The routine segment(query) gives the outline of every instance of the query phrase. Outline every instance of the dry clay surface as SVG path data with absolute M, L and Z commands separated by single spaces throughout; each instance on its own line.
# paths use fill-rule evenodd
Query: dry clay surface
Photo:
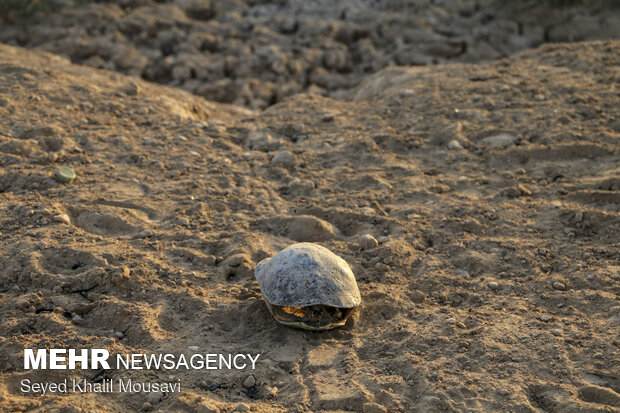
M 187 93 L 113 73 L 72 65 L 62 58 L 0 45 L 0 382 L 0 411 L 230 411 L 247 407 L 258 412 L 356 411 L 429 412 L 437 411 L 616 412 L 620 409 L 620 143 L 620 41 L 550 45 L 490 64 L 386 69 L 367 79 L 344 102 L 314 95 L 295 95 L 261 112 L 206 102 Z M 296 241 L 319 242 L 347 260 L 356 275 L 363 302 L 357 321 L 335 331 L 312 333 L 278 325 L 266 309 L 252 272 L 256 263 Z M 182 379 L 182 394 L 77 394 L 37 397 L 19 393 L 22 378 L 43 381 L 95 376 L 95 371 L 23 371 L 23 348 L 106 348 L 112 353 L 192 353 L 190 348 L 212 353 L 262 353 L 254 371 L 106 371 L 102 377 L 149 381 Z M 70 166 L 78 173 L 75 183 L 64 186 L 51 177 L 58 166 Z

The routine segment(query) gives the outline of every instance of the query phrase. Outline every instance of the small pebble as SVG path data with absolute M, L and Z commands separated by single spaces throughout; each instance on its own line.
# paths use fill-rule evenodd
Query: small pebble
M 383 182 L 381 182 L 377 184 L 377 188 L 381 190 L 390 190 L 392 189 L 391 185 L 388 184 Z
M 551 318 L 550 317 L 546 315 L 543 315 L 539 317 L 540 320 L 544 322 L 547 322 L 551 320 Z
M 459 141 L 457 140 L 451 140 L 448 144 L 448 148 L 451 149 L 463 149 L 463 147 Z
M 390 237 L 388 236 L 379 236 L 377 239 L 377 241 L 381 244 L 382 244 L 386 243 L 390 241 Z
M 367 215 L 376 215 L 376 211 L 373 208 L 369 207 L 363 207 L 359 209 L 360 213 Z
M 495 135 L 482 139 L 482 143 L 490 147 L 495 148 L 505 148 L 511 145 L 515 142 L 517 138 L 515 136 L 508 133 L 502 133 Z
M 233 411 L 237 411 L 242 412 L 249 411 L 250 409 L 250 408 L 247 404 L 243 403 L 239 403 L 233 410 Z
M 233 267 L 237 267 L 243 263 L 246 259 L 246 258 L 244 254 L 237 254 L 230 257 L 227 262 L 228 266 Z
M 420 303 L 424 302 L 426 298 L 426 294 L 418 290 L 413 290 L 410 295 L 413 302 L 416 303 Z
M 157 403 L 163 397 L 163 393 L 161 392 L 151 392 L 147 397 L 147 402 L 153 404 Z
M 378 246 L 378 242 L 372 235 L 368 234 L 365 234 L 359 237 L 359 246 L 363 249 L 370 249 L 375 248 Z
M 71 224 L 70 218 L 66 213 L 62 213 L 53 217 L 53 220 L 56 222 L 63 223 L 69 225 Z
M 467 327 L 464 323 L 460 322 L 458 322 L 456 323 L 456 327 L 457 327 L 461 329 L 466 329 Z
M 457 322 L 455 318 L 448 318 L 447 320 L 446 318 L 446 323 L 452 325 L 456 324 L 456 322 Z
M 554 281 L 552 285 L 554 289 L 561 291 L 565 291 L 566 289 L 566 285 L 558 281 Z
M 76 174 L 73 170 L 73 169 L 66 167 L 60 167 L 56 169 L 55 174 L 55 178 L 60 182 L 66 184 L 72 183 L 75 179 L 76 178 Z
M 75 314 L 72 318 L 72 322 L 76 324 L 80 324 L 83 320 L 83 318 L 77 314 Z
M 253 375 L 249 375 L 243 382 L 243 386 L 245 389 L 249 389 L 254 387 L 256 383 L 256 381 Z
M 134 96 L 139 94 L 140 92 L 140 88 L 137 83 L 131 82 L 125 87 L 125 93 L 130 96 Z
M 271 162 L 272 165 L 277 166 L 287 167 L 292 166 L 295 162 L 295 156 L 289 151 L 286 150 L 278 152 L 272 159 Z
M 196 352 L 199 351 L 199 346 L 194 346 L 194 345 L 192 346 L 188 346 L 188 350 Z
M 586 278 L 587 280 L 591 281 L 595 279 L 595 276 L 593 274 L 589 274 Z
M 487 286 L 491 289 L 496 290 L 499 288 L 499 284 L 497 282 L 493 281 L 489 282 L 488 282 Z

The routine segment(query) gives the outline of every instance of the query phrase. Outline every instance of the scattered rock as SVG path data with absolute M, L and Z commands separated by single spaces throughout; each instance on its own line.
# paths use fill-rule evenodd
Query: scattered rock
M 364 234 L 359 237 L 358 244 L 364 250 L 376 248 L 378 246 L 378 242 L 372 235 L 368 234 Z
M 248 135 L 247 145 L 249 149 L 266 152 L 278 150 L 281 146 L 281 143 L 279 139 L 274 139 L 272 135 L 266 132 L 262 131 L 251 131 Z
M 135 96 L 139 94 L 140 94 L 140 88 L 138 84 L 134 82 L 129 82 L 125 87 L 124 89 L 125 93 L 129 96 Z
M 248 389 L 252 388 L 256 385 L 256 381 L 253 375 L 249 375 L 243 382 L 242 384 L 244 388 Z
M 62 214 L 55 215 L 52 219 L 56 222 L 63 223 L 69 225 L 71 224 L 71 221 L 69 216 L 65 213 L 60 213 Z
M 494 148 L 505 148 L 515 143 L 516 137 L 508 133 L 502 133 L 495 135 L 482 139 L 482 143 L 487 146 Z
M 290 167 L 294 165 L 295 161 L 295 157 L 292 152 L 287 150 L 278 152 L 272 159 L 270 163 L 274 166 L 286 167 Z
M 488 288 L 493 289 L 491 290 L 496 290 L 500 287 L 498 283 L 494 281 L 491 281 L 487 283 Z
M 427 297 L 426 294 L 418 290 L 413 290 L 412 292 L 411 290 L 410 296 L 413 302 L 416 303 L 421 303 L 425 301 Z
M 160 401 L 163 396 L 163 393 L 161 392 L 153 392 L 149 393 L 146 399 L 147 402 L 152 404 L 153 405 Z
M 546 322 L 550 321 L 552 319 L 547 315 L 541 315 L 539 318 L 541 321 Z
M 193 346 L 188 346 L 188 350 L 191 351 L 195 352 L 199 351 L 199 346 L 191 345 Z
M 457 150 L 459 149 L 463 149 L 463 147 L 461 143 L 457 140 L 450 140 L 447 145 L 449 149 L 453 149 Z
M 390 237 L 388 236 L 379 236 L 377 239 L 377 240 L 379 244 L 383 244 L 388 242 L 390 241 Z
M 566 286 L 562 282 L 556 281 L 552 283 L 552 285 L 554 289 L 558 290 L 559 291 L 564 291 L 566 290 Z
M 368 207 L 363 207 L 359 209 L 360 213 L 367 215 L 376 215 L 376 211 L 372 208 Z

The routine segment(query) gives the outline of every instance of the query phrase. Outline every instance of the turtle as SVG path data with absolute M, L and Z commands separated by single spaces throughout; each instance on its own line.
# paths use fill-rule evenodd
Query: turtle
M 255 275 L 268 310 L 280 324 L 308 330 L 327 330 L 343 326 L 351 314 L 361 303 L 361 298 L 354 274 L 346 261 L 319 244 L 303 242 L 290 245 L 277 254 L 258 263 L 255 269 Z

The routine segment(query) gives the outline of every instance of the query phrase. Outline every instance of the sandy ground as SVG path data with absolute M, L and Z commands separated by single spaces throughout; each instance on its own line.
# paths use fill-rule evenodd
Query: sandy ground
M 620 41 L 546 45 L 491 64 L 385 69 L 365 80 L 342 101 L 315 95 L 294 95 L 262 112 L 208 102 L 185 92 L 118 74 L 70 64 L 66 59 L 5 45 L 0 50 L 0 411 L 229 411 L 248 408 L 255 412 L 301 411 L 431 412 L 435 411 L 612 412 L 620 411 L 620 143 Z M 316 241 L 346 259 L 355 272 L 364 301 L 357 321 L 335 331 L 315 333 L 279 326 L 268 313 L 253 275 L 254 264 L 296 241 Z M 94 379 L 96 372 L 23 371 L 23 348 L 106 348 L 115 353 L 191 353 L 190 345 L 209 352 L 261 352 L 255 371 L 106 371 L 101 378 L 129 376 L 137 380 L 182 380 L 182 394 L 75 394 L 43 397 L 20 394 L 19 385 L 24 377 L 39 381 L 78 377 Z M 76 182 L 65 186 L 51 177 L 58 166 L 71 166 L 77 173 Z M 359 236 L 388 237 L 376 248 L 361 247 Z M 242 384 L 251 373 L 256 383 L 248 390 Z

